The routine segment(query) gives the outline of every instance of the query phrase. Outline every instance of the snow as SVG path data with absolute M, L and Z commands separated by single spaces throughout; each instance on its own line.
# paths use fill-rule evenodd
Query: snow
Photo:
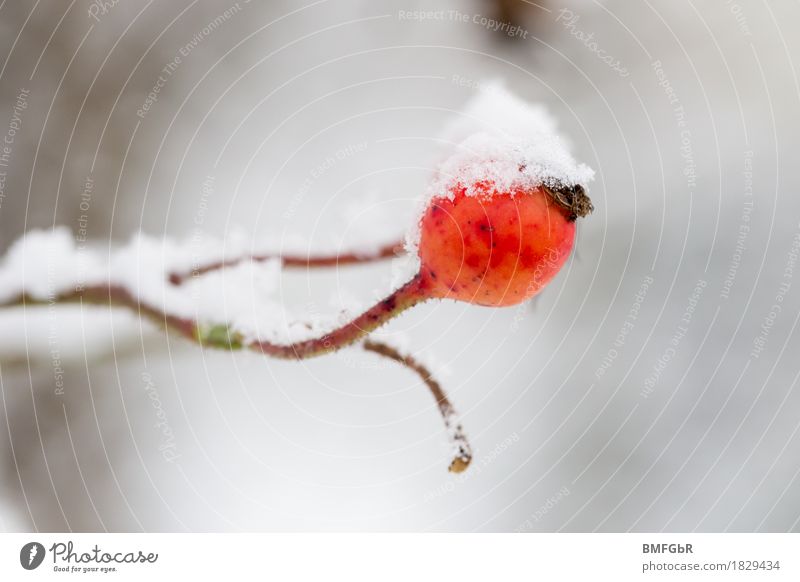
M 15 299 L 23 290 L 35 299 L 46 300 L 53 294 L 72 288 L 77 284 L 76 274 L 88 271 L 95 271 L 96 264 L 86 264 L 86 257 L 78 254 L 74 239 L 69 230 L 65 228 L 57 228 L 52 231 L 30 231 L 14 243 L 7 253 L 0 271 L 0 302 L 5 302 Z
M 446 128 L 444 134 L 446 143 L 454 145 L 454 152 L 442 162 L 425 194 L 418 203 L 416 219 L 406 238 L 406 246 L 410 253 L 416 254 L 419 239 L 420 221 L 431 200 L 438 198 L 452 199 L 455 188 L 464 187 L 467 196 L 490 196 L 496 193 L 543 186 L 556 187 L 584 186 L 594 178 L 594 171 L 586 165 L 575 161 L 566 143 L 556 132 L 556 122 L 542 106 L 526 103 L 510 93 L 499 83 L 491 83 L 467 105 L 463 114 Z
M 478 93 L 468 101 L 458 116 L 445 126 L 442 138 L 452 145 L 456 145 L 475 133 L 490 133 L 507 136 L 536 135 L 554 135 L 557 131 L 557 123 L 544 106 L 527 102 L 507 90 L 504 83 L 498 79 L 479 85 Z
M 189 272 L 202 260 L 202 264 L 245 255 L 249 249 L 241 232 L 225 239 L 177 242 L 167 238 L 155 238 L 140 234 L 119 249 L 102 251 L 93 247 L 82 248 L 66 226 L 48 230 L 29 231 L 11 247 L 0 268 L 0 302 L 10 302 L 24 293 L 36 300 L 47 301 L 85 286 L 110 284 L 124 287 L 140 302 L 172 315 L 193 319 L 204 324 L 226 324 L 245 338 L 245 343 L 264 341 L 285 344 L 316 337 L 335 329 L 350 313 L 341 313 L 331 317 L 320 316 L 300 318 L 286 309 L 278 296 L 281 268 L 281 262 L 278 258 L 260 262 L 247 261 L 191 278 L 178 287 L 168 281 L 171 272 Z
M 391 266 L 391 282 L 390 286 L 395 290 L 408 282 L 420 272 L 420 261 L 419 256 L 415 253 L 405 253 L 404 255 L 392 259 Z
M 478 133 L 467 138 L 459 144 L 456 152 L 442 164 L 429 189 L 431 197 L 452 196 L 452 188 L 458 185 L 466 186 L 466 195 L 474 196 L 492 194 L 484 186 L 489 183 L 494 191 L 505 192 L 517 187 L 533 187 L 544 185 L 553 187 L 582 185 L 592 180 L 595 173 L 584 164 L 577 164 L 556 134 L 541 134 L 537 136 L 510 136 L 487 133 Z

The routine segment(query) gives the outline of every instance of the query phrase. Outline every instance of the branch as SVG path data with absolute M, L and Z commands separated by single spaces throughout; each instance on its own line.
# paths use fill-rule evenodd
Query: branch
M 256 339 L 248 339 L 241 333 L 231 328 L 228 324 L 206 323 L 168 313 L 138 299 L 124 287 L 117 285 L 96 285 L 43 299 L 22 294 L 7 302 L 0 302 L 0 307 L 81 303 L 125 307 L 165 328 L 207 347 L 229 350 L 247 349 L 282 359 L 305 359 L 326 354 L 354 343 L 409 308 L 425 300 L 420 292 L 421 284 L 418 276 L 345 324 L 329 332 L 314 338 L 285 344 Z
M 455 473 L 461 473 L 468 467 L 472 459 L 472 453 L 470 445 L 461 425 L 458 415 L 441 386 L 433 377 L 431 372 L 423 365 L 410 355 L 405 355 L 395 348 L 382 342 L 367 338 L 362 345 L 365 350 L 384 356 L 401 364 L 419 375 L 428 388 L 435 399 L 446 428 L 450 442 L 453 446 L 454 455 L 448 470 Z
M 173 272 L 169 274 L 169 281 L 175 285 L 180 285 L 192 277 L 196 277 L 209 272 L 236 265 L 244 261 L 263 262 L 275 259 L 280 259 L 284 267 L 302 267 L 311 268 L 332 267 L 373 262 L 402 255 L 405 251 L 403 240 L 387 244 L 378 248 L 373 252 L 349 252 L 331 255 L 312 255 L 308 256 L 269 254 L 260 254 L 249 256 L 243 256 L 227 260 L 211 262 L 194 268 L 188 272 Z
M 409 308 L 429 298 L 426 280 L 418 273 L 410 281 L 347 322 L 296 341 L 297 336 L 290 330 L 283 344 L 272 335 L 254 337 L 238 325 L 235 317 L 222 324 L 216 312 L 191 309 L 192 303 L 180 304 L 184 300 L 191 302 L 194 289 L 183 276 L 168 275 L 163 247 L 146 245 L 149 241 L 143 238 L 105 263 L 100 255 L 79 255 L 68 232 L 60 231 L 48 234 L 36 233 L 28 243 L 15 246 L 0 271 L 0 282 L 20 286 L 16 293 L 8 288 L 0 301 L 0 307 L 84 304 L 126 308 L 166 329 L 205 347 L 228 350 L 248 349 L 268 356 L 287 359 L 304 359 L 322 355 L 363 340 L 369 333 Z M 471 451 L 455 410 L 440 385 L 425 366 L 412 357 L 382 342 L 368 340 L 363 343 L 364 349 L 402 364 L 419 375 L 433 395 L 454 448 L 450 471 L 464 471 L 471 462 Z M 328 257 L 282 257 L 283 265 L 325 266 L 332 264 L 351 264 L 393 255 L 399 245 L 387 245 L 377 253 L 369 255 L 344 254 Z M 237 273 L 230 271 L 197 280 L 201 284 L 224 287 L 225 281 L 213 277 L 241 277 L 239 284 L 253 284 L 251 272 Z M 244 257 L 235 261 L 209 263 L 192 273 L 208 272 L 241 263 L 246 268 Z M 108 270 L 108 278 L 84 286 L 80 281 L 83 270 L 96 273 Z M 137 265 L 148 265 L 147 278 L 137 277 Z M 179 284 L 186 281 L 187 287 L 177 288 L 168 281 Z M 251 260 L 268 261 L 271 257 L 263 256 Z

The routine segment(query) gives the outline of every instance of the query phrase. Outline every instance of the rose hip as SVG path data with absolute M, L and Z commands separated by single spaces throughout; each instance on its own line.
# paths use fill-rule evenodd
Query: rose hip
M 575 211 L 562 204 L 544 187 L 497 193 L 487 184 L 485 195 L 466 195 L 464 187 L 458 186 L 452 196 L 432 199 L 422 218 L 419 248 L 421 285 L 431 297 L 454 299 L 487 306 L 507 306 L 519 303 L 534 296 L 555 276 L 566 261 L 573 247 L 575 235 Z

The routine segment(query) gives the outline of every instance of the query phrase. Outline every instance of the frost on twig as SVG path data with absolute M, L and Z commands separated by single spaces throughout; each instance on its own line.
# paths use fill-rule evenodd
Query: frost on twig
M 456 411 L 440 384 L 433 376 L 431 371 L 417 359 L 410 355 L 402 353 L 399 349 L 386 343 L 372 339 L 366 339 L 362 344 L 365 350 L 384 356 L 401 364 L 418 374 L 429 389 L 436 402 L 445 425 L 449 440 L 453 450 L 453 457 L 448 469 L 452 472 L 460 473 L 468 467 L 472 459 L 472 451 Z
M 308 321 L 289 310 L 277 297 L 282 258 L 264 256 L 263 261 L 241 260 L 219 269 L 207 271 L 203 276 L 181 278 L 181 286 L 172 282 L 174 273 L 192 273 L 197 265 L 228 264 L 226 245 L 234 248 L 234 256 L 242 256 L 245 245 L 210 243 L 201 247 L 139 235 L 124 247 L 111 251 L 78 248 L 68 229 L 58 228 L 51 231 L 30 231 L 12 246 L 0 267 L 0 305 L 83 302 L 127 307 L 161 325 L 206 346 L 227 349 L 246 348 L 276 357 L 298 359 L 321 355 L 354 342 L 419 300 L 413 279 L 393 291 L 388 289 L 384 300 L 359 312 L 337 314 Z

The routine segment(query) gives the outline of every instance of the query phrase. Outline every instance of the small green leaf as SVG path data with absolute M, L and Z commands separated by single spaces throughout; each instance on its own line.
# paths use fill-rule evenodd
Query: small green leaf
M 241 338 L 238 333 L 232 331 L 228 325 L 222 324 L 198 327 L 197 331 L 198 341 L 202 344 L 220 348 L 233 350 L 243 348 Z

